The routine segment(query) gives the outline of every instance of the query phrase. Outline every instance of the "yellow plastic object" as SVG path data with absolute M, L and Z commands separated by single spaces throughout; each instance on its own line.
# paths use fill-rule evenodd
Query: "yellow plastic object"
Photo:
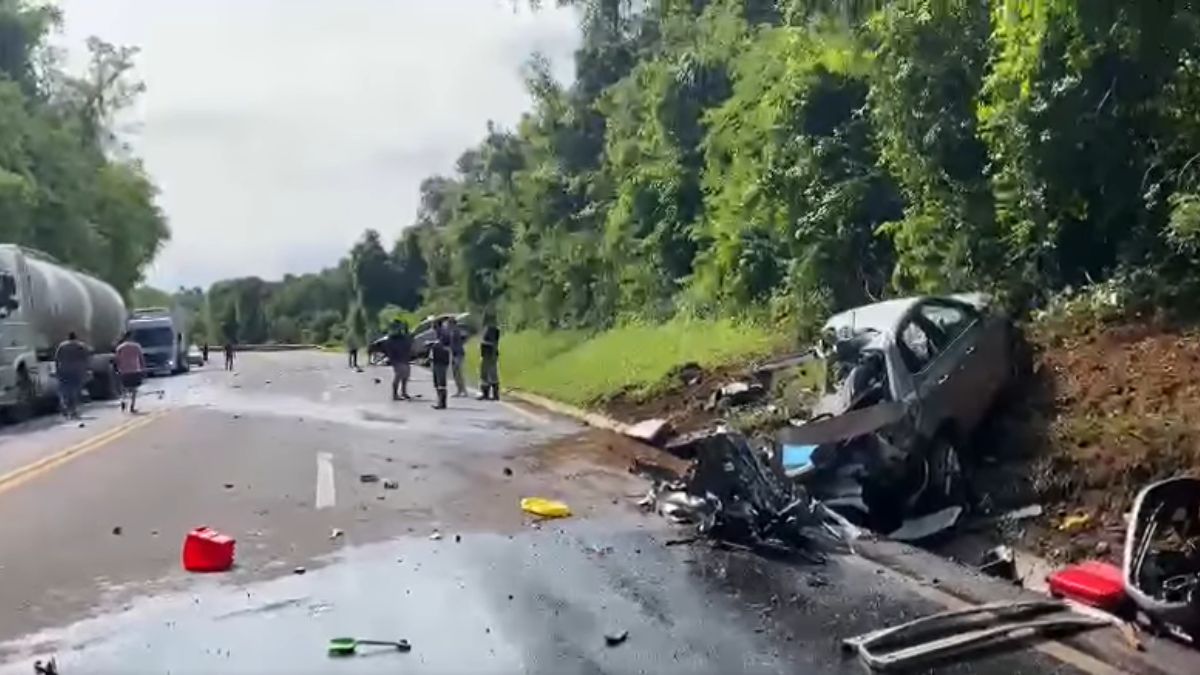
M 1061 532 L 1075 532 L 1087 528 L 1091 523 L 1091 515 L 1084 513 L 1069 516 L 1063 519 L 1058 528 Z
M 567 517 L 571 515 L 570 507 L 564 503 L 552 500 L 536 497 L 526 497 L 521 500 L 521 508 L 526 512 L 536 515 L 548 518 L 556 518 Z

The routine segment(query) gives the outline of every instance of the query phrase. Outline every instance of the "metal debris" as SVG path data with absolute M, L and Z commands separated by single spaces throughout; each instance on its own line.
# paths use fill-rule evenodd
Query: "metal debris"
M 889 538 L 899 541 L 918 541 L 929 538 L 952 528 L 956 525 L 964 510 L 962 506 L 951 506 L 938 511 L 904 521 L 901 527 L 889 534 Z
M 617 646 L 625 642 L 629 635 L 628 630 L 621 630 L 617 631 L 612 631 L 605 634 L 605 642 L 607 646 L 612 647 Z
M 302 575 L 306 573 L 306 568 L 302 566 L 298 566 L 293 569 L 293 574 Z
M 333 528 L 329 536 L 329 540 L 334 540 L 339 538 L 344 535 L 344 531 L 338 528 Z
M 389 490 L 395 490 L 399 488 L 399 483 L 395 480 L 388 479 L 388 480 L 383 481 L 383 485 L 384 489 Z
M 978 567 L 979 571 L 990 576 L 1013 582 L 1019 582 L 1015 560 L 1015 554 L 1012 548 L 1006 545 L 999 545 L 985 552 Z
M 626 427 L 624 431 L 625 435 L 652 445 L 657 444 L 670 435 L 671 426 L 668 420 L 655 418 L 642 421 L 636 424 Z
M 842 645 L 845 651 L 857 654 L 870 670 L 902 670 L 960 656 L 968 652 L 991 648 L 1003 643 L 1042 633 L 1089 629 L 1109 625 L 1110 621 L 1102 618 L 1071 613 L 1064 602 L 1039 600 L 1035 601 L 1002 602 L 943 612 L 843 640 Z M 1055 613 L 1047 618 L 1030 618 Z
M 55 658 L 50 659 L 44 663 L 40 660 L 36 660 L 34 663 L 34 671 L 35 675 L 59 675 Z
M 1192 644 L 1200 644 L 1200 478 L 1180 477 L 1157 482 L 1144 488 L 1135 500 L 1127 530 L 1123 556 L 1122 575 L 1126 593 L 1154 625 Z
M 120 526 L 116 526 L 112 528 L 112 534 L 115 535 L 121 535 L 124 529 Z
M 375 483 L 380 480 L 378 474 L 369 473 L 360 474 L 360 482 L 365 484 L 370 483 Z

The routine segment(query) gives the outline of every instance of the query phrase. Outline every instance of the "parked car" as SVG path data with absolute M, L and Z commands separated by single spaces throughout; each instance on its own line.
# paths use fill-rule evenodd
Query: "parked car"
M 824 356 L 826 391 L 814 407 L 810 421 L 782 432 L 781 441 L 797 449 L 801 461 L 781 467 L 790 476 L 802 482 L 816 499 L 884 532 L 895 528 L 906 515 L 964 502 L 966 488 L 964 474 L 969 439 L 1003 391 L 1020 375 L 1024 360 L 1021 336 L 1007 317 L 989 308 L 986 295 L 965 294 L 950 296 L 926 296 L 890 300 L 842 312 L 830 318 L 823 327 L 820 353 Z
M 449 313 L 429 316 L 414 327 L 409 327 L 412 335 L 412 353 L 409 360 L 425 360 L 427 356 L 427 344 L 435 339 L 434 332 L 434 326 L 436 321 L 453 317 L 458 323 L 459 328 L 467 338 L 471 337 L 475 331 L 470 321 L 471 313 Z M 384 335 L 376 339 L 369 344 L 367 350 L 369 363 L 376 365 L 385 363 L 387 358 L 384 352 L 384 344 L 388 336 Z
M 202 352 L 197 346 L 193 344 L 188 348 L 187 355 L 187 360 L 190 365 L 196 367 L 204 366 L 204 360 Z

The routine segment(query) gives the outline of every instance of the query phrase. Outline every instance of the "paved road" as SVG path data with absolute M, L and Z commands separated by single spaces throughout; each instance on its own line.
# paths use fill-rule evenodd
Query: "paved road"
M 0 673 L 29 673 L 33 659 L 55 655 L 63 673 L 361 672 L 730 673 L 859 673 L 862 667 L 838 654 L 837 639 L 942 608 L 903 579 L 861 559 L 836 557 L 823 565 L 805 567 L 702 546 L 666 546 L 682 534 L 632 504 L 647 485 L 627 471 L 630 460 L 645 449 L 514 404 L 452 399 L 450 411 L 430 410 L 428 374 L 418 370 L 416 387 L 426 401 L 391 403 L 383 369 L 349 372 L 338 357 L 314 353 L 244 354 L 235 374 L 211 369 L 151 383 L 164 394 L 148 397 L 138 418 L 104 405 L 89 406 L 83 426 L 46 419 L 0 433 L 0 669 Z M 190 575 L 180 569 L 179 550 L 185 531 L 206 524 L 237 537 L 237 569 L 220 575 Z M 945 672 L 1006 673 L 1080 672 L 1031 649 L 953 666 Z M 414 649 L 331 662 L 324 652 L 329 637 L 409 639 Z M 577 512 L 571 519 L 537 524 L 519 511 L 518 500 L 531 494 L 564 499 Z M 605 631 L 629 631 L 624 645 L 605 647 Z M 400 489 L 385 490 L 383 480 L 396 480 Z M 360 482 L 368 472 L 381 481 Z

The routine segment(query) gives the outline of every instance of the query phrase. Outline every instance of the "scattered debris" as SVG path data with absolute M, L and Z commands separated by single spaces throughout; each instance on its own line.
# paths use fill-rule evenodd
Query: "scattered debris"
M 1041 504 L 1033 504 L 1009 511 L 999 516 L 996 520 L 1003 522 L 1018 522 L 1022 520 L 1039 517 L 1043 515 L 1044 510 Z
M 40 660 L 36 660 L 34 663 L 34 671 L 35 675 L 59 675 L 55 658 L 50 659 L 44 663 Z
M 616 631 L 610 631 L 604 635 L 606 645 L 610 647 L 618 646 L 626 641 L 628 637 L 628 630 L 620 630 Z
M 1047 576 L 1047 582 L 1051 596 L 1059 598 L 1065 598 L 1110 612 L 1118 612 L 1127 601 L 1125 586 L 1120 568 L 1102 561 L 1086 561 L 1054 572 Z
M 999 545 L 985 552 L 983 557 L 978 567 L 979 571 L 990 576 L 1013 582 L 1019 581 L 1016 568 L 1014 550 L 1008 545 Z
M 124 529 L 120 526 L 114 526 L 112 529 L 112 534 L 118 536 L 122 534 L 123 530 Z
M 693 459 L 696 455 L 696 447 L 701 441 L 711 435 L 712 431 L 704 430 L 676 436 L 667 441 L 663 448 L 669 453 L 681 459 Z
M 360 474 L 360 482 L 365 484 L 370 483 L 375 483 L 380 480 L 378 474 L 369 473 Z
M 186 570 L 194 572 L 219 572 L 229 570 L 234 563 L 235 539 L 208 527 L 202 526 L 192 530 L 186 535 L 182 555 L 183 566 Z
M 624 431 L 625 435 L 652 445 L 658 444 L 670 434 L 672 429 L 670 422 L 664 419 L 652 419 L 644 420 L 636 424 L 626 427 Z
M 1200 478 L 1180 477 L 1158 482 L 1144 488 L 1135 500 L 1126 534 L 1121 578 L 1132 601 L 1150 620 L 1154 626 L 1166 629 L 1169 633 L 1193 644 L 1200 643 Z
M 962 506 L 950 506 L 938 511 L 904 521 L 900 528 L 890 533 L 889 538 L 899 541 L 911 542 L 923 540 L 944 532 L 952 528 L 956 525 L 964 510 Z
M 461 543 L 462 538 L 460 534 L 456 534 L 454 539 L 456 543 Z
M 435 531 L 429 536 L 429 540 L 438 541 L 442 539 L 442 535 L 439 531 Z
M 411 645 L 407 640 L 389 641 L 357 639 L 350 637 L 341 637 L 331 639 L 328 646 L 328 654 L 332 657 L 346 657 L 354 655 L 359 646 L 370 646 L 391 647 L 403 653 L 411 652 Z
M 695 362 L 688 362 L 677 367 L 675 371 L 675 375 L 683 385 L 689 387 L 697 385 L 703 380 L 704 372 L 701 366 Z
M 344 530 L 337 528 L 333 528 L 329 536 L 329 539 L 332 540 L 338 539 L 344 535 Z
M 232 483 L 224 483 L 223 485 L 224 489 L 232 489 L 236 486 Z
M 567 517 L 571 515 L 570 507 L 564 503 L 539 497 L 526 497 L 521 500 L 520 505 L 523 511 L 546 518 L 556 518 Z
M 508 467 L 504 467 L 503 470 L 503 475 L 507 477 L 512 477 L 513 473 L 512 469 Z
M 691 537 L 687 537 L 668 540 L 663 544 L 668 547 L 691 544 L 697 541 L 698 537 L 693 536 Z
M 301 566 L 298 566 L 293 569 L 293 574 L 298 575 L 304 575 L 307 571 L 305 567 Z
M 78 427 L 79 428 L 84 428 L 86 427 L 86 423 L 82 422 L 79 422 Z
M 390 479 L 383 481 L 383 489 L 390 490 L 395 490 L 399 488 L 399 482 L 395 480 Z
M 715 404 L 727 406 L 739 406 L 758 401 L 766 395 L 766 389 L 760 383 L 739 381 L 726 384 L 715 392 L 716 398 Z
M 1091 525 L 1092 519 L 1091 515 L 1086 513 L 1081 513 L 1068 516 L 1061 521 L 1057 529 L 1062 532 L 1071 533 L 1077 532 L 1087 528 Z
M 845 651 L 857 654 L 870 670 L 904 670 L 918 665 L 927 666 L 938 660 L 956 658 L 969 652 L 994 648 L 998 645 L 1034 634 L 1072 630 L 1084 630 L 1108 625 L 1112 622 L 1101 617 L 1083 616 L 1070 612 L 1066 604 L 1058 601 L 1033 601 L 1003 602 L 938 613 L 899 625 L 878 630 L 843 640 L 842 645 Z M 1048 618 L 1032 618 L 1051 614 Z
M 382 382 L 381 378 L 376 377 L 376 378 L 373 379 L 375 385 L 381 384 Z

